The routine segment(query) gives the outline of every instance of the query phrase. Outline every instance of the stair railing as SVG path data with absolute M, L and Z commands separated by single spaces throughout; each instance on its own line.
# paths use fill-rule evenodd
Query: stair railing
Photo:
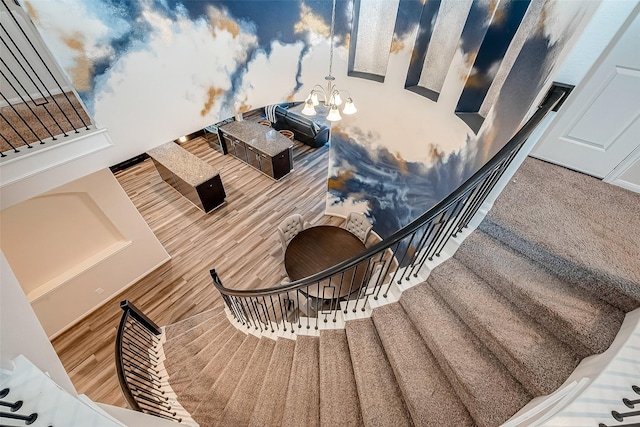
M 412 277 L 416 277 L 427 261 L 439 257 L 447 243 L 465 229 L 533 131 L 549 112 L 559 106 L 571 89 L 562 84 L 554 84 L 538 109 L 503 148 L 480 169 L 447 197 L 409 224 L 357 256 L 304 279 L 268 288 L 249 290 L 230 289 L 225 287 L 214 268 L 210 272 L 215 286 L 221 294 L 230 313 L 241 326 L 265 333 L 294 333 L 303 329 L 318 329 L 321 323 L 336 322 L 338 310 L 347 315 L 365 310 L 370 298 L 377 300 L 381 294 L 386 298 L 393 284 L 401 284 Z M 345 294 L 349 297 L 338 298 L 334 296 Z
M 6 157 L 8 152 L 18 153 L 23 148 L 31 149 L 34 143 L 44 144 L 48 141 L 56 141 L 58 136 L 68 137 L 70 133 L 79 134 L 82 129 L 89 130 L 92 123 L 72 89 L 62 87 L 68 85 L 60 75 L 56 76 L 55 65 L 48 62 L 52 60 L 47 52 L 42 52 L 30 38 L 36 35 L 30 25 L 30 20 L 18 3 L 5 0 L 0 0 L 0 11 L 6 12 L 9 19 L 0 24 L 0 44 L 3 50 L 3 55 L 0 59 L 0 77 L 6 84 L 0 91 L 0 157 Z M 23 18 L 19 20 L 16 15 Z
M 160 336 L 162 332 L 160 328 L 129 301 L 125 300 L 120 303 L 123 313 L 116 338 L 115 350 L 116 368 L 118 379 L 124 398 L 131 409 L 164 418 L 179 422 L 183 421 L 173 408 L 164 388 L 168 385 L 168 377 L 158 368 L 161 344 Z

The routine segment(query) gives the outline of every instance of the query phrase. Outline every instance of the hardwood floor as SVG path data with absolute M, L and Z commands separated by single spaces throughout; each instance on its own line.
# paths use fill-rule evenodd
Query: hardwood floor
M 129 299 L 161 327 L 222 304 L 220 296 L 212 284 L 208 270 L 215 267 L 225 286 L 242 289 L 270 287 L 280 283 L 284 269 L 282 248 L 275 228 L 288 215 L 299 212 L 308 223 L 342 225 L 343 219 L 324 215 L 329 155 L 328 147 L 313 149 L 296 141 L 294 149 L 294 172 L 277 182 L 229 155 L 225 156 L 210 148 L 202 137 L 185 142 L 183 147 L 219 169 L 227 195 L 226 204 L 206 215 L 162 180 L 156 171 L 150 159 L 116 174 L 118 180 L 160 241 L 172 257 L 170 261 L 105 304 L 77 325 L 54 340 L 53 345 L 77 390 L 95 401 L 126 407 L 118 386 L 114 362 L 114 342 L 121 313 L 119 301 Z

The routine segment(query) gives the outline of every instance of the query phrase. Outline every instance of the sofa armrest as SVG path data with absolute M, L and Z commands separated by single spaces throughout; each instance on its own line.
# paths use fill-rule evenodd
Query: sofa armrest
M 323 126 L 319 132 L 315 135 L 316 146 L 319 147 L 324 145 L 328 142 L 330 134 L 330 128 L 325 126 Z

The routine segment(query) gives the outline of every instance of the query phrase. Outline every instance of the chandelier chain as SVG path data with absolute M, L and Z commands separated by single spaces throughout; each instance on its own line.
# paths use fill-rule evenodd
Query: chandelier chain
M 331 21 L 330 34 L 330 53 L 329 72 L 329 76 L 333 75 L 332 74 L 333 51 L 333 42 L 334 34 L 335 20 L 336 0 L 333 0 L 332 11 Z

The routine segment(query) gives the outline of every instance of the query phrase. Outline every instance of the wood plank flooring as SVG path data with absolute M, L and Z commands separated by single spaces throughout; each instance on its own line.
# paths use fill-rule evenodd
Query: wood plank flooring
M 182 144 L 184 148 L 211 164 L 219 170 L 227 195 L 225 206 L 206 215 L 162 180 L 149 160 L 117 173 L 116 177 L 155 234 L 172 257 L 170 261 L 98 309 L 79 324 L 53 340 L 53 345 L 77 390 L 95 401 L 126 407 L 117 383 L 114 360 L 115 335 L 121 314 L 119 301 L 129 299 L 161 327 L 222 304 L 220 296 L 212 284 L 208 270 L 215 267 L 225 286 L 242 289 L 270 287 L 280 283 L 284 271 L 282 251 L 276 228 L 280 222 L 293 213 L 300 213 L 306 221 L 314 225 L 323 224 L 342 225 L 343 219 L 324 215 L 329 155 L 328 147 L 313 149 L 296 141 L 294 149 L 294 172 L 277 182 L 229 155 L 225 156 L 210 148 L 203 138 L 197 138 Z

